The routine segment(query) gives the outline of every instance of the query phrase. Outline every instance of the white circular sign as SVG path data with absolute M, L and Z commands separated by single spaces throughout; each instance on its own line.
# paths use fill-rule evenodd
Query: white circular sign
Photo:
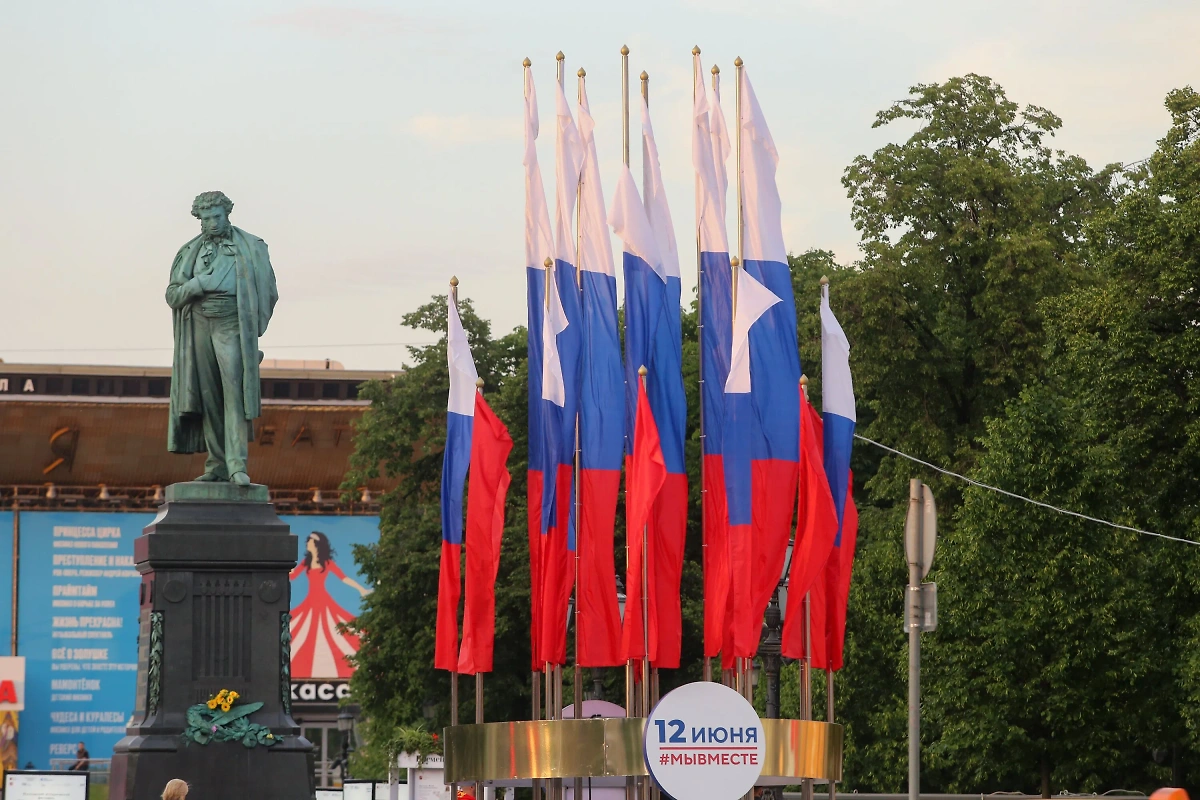
M 644 753 L 648 770 L 665 794 L 682 799 L 703 797 L 707 800 L 738 800 L 751 790 L 761 773 L 765 756 L 764 730 L 756 711 L 744 697 L 725 685 L 712 682 L 695 682 L 679 687 L 663 697 L 648 718 L 644 733 Z

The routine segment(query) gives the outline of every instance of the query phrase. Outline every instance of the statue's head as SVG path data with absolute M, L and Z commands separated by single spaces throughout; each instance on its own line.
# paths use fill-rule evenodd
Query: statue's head
M 191 211 L 192 215 L 200 220 L 202 228 L 202 234 L 207 237 L 214 238 L 227 235 L 230 229 L 229 215 L 233 208 L 233 203 L 223 192 L 217 191 L 203 192 L 194 199 Z

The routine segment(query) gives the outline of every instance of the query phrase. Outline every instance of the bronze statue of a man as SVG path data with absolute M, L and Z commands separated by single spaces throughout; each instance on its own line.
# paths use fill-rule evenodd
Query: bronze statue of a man
M 247 471 L 248 443 L 253 437 L 253 421 L 261 415 L 259 365 L 263 356 L 257 341 L 265 332 L 279 296 L 265 241 L 229 224 L 232 202 L 222 191 L 200 193 L 193 202 L 191 214 L 200 220 L 202 233 L 179 249 L 172 266 L 165 298 L 173 313 L 174 347 L 167 450 L 178 453 L 208 452 L 204 473 L 198 481 L 227 481 L 244 486 L 251 484 Z

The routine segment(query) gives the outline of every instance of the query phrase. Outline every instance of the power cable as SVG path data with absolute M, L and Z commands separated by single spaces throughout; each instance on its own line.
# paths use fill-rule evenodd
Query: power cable
M 1058 507 L 993 486 L 980 482 L 913 456 L 856 433 L 855 438 L 941 473 L 958 479 L 974 486 L 1001 494 L 1010 498 L 1018 500 L 1058 513 L 1067 515 L 1087 521 L 1147 536 L 1155 537 L 1200 547 L 1200 542 L 1162 534 L 1116 523 Z

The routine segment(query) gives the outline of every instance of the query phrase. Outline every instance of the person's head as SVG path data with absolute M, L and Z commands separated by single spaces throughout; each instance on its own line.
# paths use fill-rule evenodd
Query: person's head
M 326 535 L 317 531 L 312 531 L 306 541 L 306 553 L 304 561 L 306 568 L 313 568 L 314 558 L 321 565 L 322 571 L 326 570 L 329 561 L 334 557 L 335 553 Z
M 172 779 L 167 784 L 161 796 L 162 800 L 184 800 L 188 793 L 189 788 L 187 783 L 180 779 Z
M 86 750 L 85 743 L 81 741 L 77 746 L 77 753 L 81 753 Z
M 215 238 L 227 235 L 230 229 L 229 215 L 233 208 L 233 202 L 221 191 L 210 191 L 198 195 L 193 202 L 191 212 L 193 216 L 200 220 L 202 229 L 202 235 L 208 238 Z

